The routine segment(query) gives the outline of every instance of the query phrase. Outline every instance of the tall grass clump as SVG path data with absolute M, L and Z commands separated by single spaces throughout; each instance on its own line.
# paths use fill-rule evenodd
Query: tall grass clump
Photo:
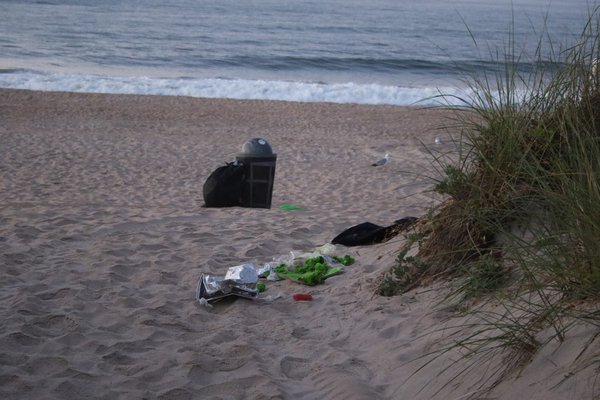
M 519 279 L 523 289 L 546 293 L 556 292 L 562 304 L 578 300 L 600 301 L 600 118 L 600 72 L 596 66 L 600 55 L 600 20 L 596 11 L 589 20 L 576 43 L 557 53 L 555 61 L 537 60 L 538 70 L 526 77 L 518 75 L 516 66 L 521 58 L 513 55 L 505 58 L 506 71 L 491 82 L 488 78 L 472 80 L 474 98 L 464 99 L 476 118 L 465 121 L 464 138 L 471 146 L 470 152 L 459 161 L 459 168 L 446 166 L 446 178 L 437 185 L 436 190 L 449 196 L 451 200 L 436 218 L 444 218 L 446 213 L 458 217 L 472 247 L 469 251 L 479 257 L 491 254 L 503 257 Z M 436 237 L 432 235 L 429 242 L 431 251 L 437 246 Z
M 443 166 L 444 178 L 438 181 L 435 190 L 449 198 L 437 210 L 422 229 L 425 236 L 420 247 L 419 256 L 438 266 L 434 274 L 441 276 L 464 272 L 464 265 L 478 262 L 490 269 L 489 259 L 499 260 L 528 286 L 558 290 L 566 299 L 589 300 L 600 299 L 600 131 L 600 69 L 596 67 L 600 54 L 600 20 L 594 11 L 577 43 L 563 50 L 551 52 L 555 60 L 542 60 L 542 45 L 538 45 L 538 60 L 532 63 L 537 68 L 532 74 L 520 75 L 517 67 L 523 56 L 511 54 L 502 60 L 506 70 L 491 78 L 484 74 L 469 81 L 473 96 L 459 99 L 466 105 L 460 109 L 462 133 L 461 142 L 468 144 L 469 150 L 461 154 L 457 163 Z M 515 51 L 514 43 L 510 43 L 507 50 Z
M 419 229 L 423 235 L 417 257 L 430 267 L 427 275 L 420 271 L 412 277 L 421 282 L 438 277 L 450 277 L 459 282 L 452 294 L 464 299 L 480 296 L 482 303 L 471 312 L 478 315 L 478 328 L 470 324 L 468 340 L 453 340 L 462 347 L 471 347 L 475 353 L 509 351 L 511 359 L 527 359 L 540 346 L 553 340 L 561 341 L 574 323 L 590 323 L 600 327 L 600 312 L 596 311 L 600 296 L 600 68 L 600 12 L 595 8 L 575 43 L 559 49 L 540 39 L 533 61 L 534 71 L 526 74 L 519 72 L 519 64 L 526 55 L 518 53 L 512 37 L 498 63 L 505 66 L 503 71 L 492 76 L 485 74 L 468 79 L 471 96 L 460 99 L 463 105 L 458 113 L 461 130 L 461 146 L 468 145 L 468 151 L 460 153 L 457 163 L 441 166 L 445 176 L 438 181 L 435 190 L 448 198 Z M 539 341 L 536 334 L 549 329 L 551 333 Z M 514 352 L 522 354 L 526 351 L 527 357 L 514 357 Z M 489 305 L 502 304 L 492 310 Z

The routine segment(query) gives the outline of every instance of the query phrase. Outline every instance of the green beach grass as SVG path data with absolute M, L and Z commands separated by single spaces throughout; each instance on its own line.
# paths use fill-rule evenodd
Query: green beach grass
M 503 57 L 507 69 L 496 76 L 469 77 L 468 82 L 475 96 L 464 99 L 453 124 L 460 127 L 461 135 L 456 141 L 461 150 L 454 163 L 446 164 L 434 159 L 437 169 L 445 172 L 433 190 L 448 198 L 409 233 L 395 265 L 380 282 L 379 295 L 391 296 L 440 279 L 448 281 L 451 288 L 449 298 L 455 301 L 457 310 L 474 317 L 473 323 L 457 326 L 445 350 L 456 348 L 468 349 L 467 355 L 504 352 L 507 361 L 493 380 L 485 382 L 482 387 L 493 388 L 508 370 L 527 362 L 541 346 L 552 341 L 562 342 L 573 325 L 583 323 L 600 328 L 600 146 L 600 71 L 597 65 L 600 54 L 600 15 L 597 7 L 592 12 L 576 43 L 563 48 L 539 39 L 536 68 L 532 75 L 519 76 L 516 66 L 524 55 L 517 54 L 514 39 L 510 38 Z M 540 55 L 549 45 L 553 59 L 549 61 Z M 539 337 L 541 330 L 553 333 Z

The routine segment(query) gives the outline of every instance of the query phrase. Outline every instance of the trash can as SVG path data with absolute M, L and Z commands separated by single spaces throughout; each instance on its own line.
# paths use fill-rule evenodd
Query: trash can
M 271 147 L 267 141 L 261 138 L 253 138 L 244 143 L 242 147 L 242 152 L 236 155 L 236 161 L 241 164 L 244 170 L 244 179 L 242 191 L 241 202 L 241 207 L 264 208 L 270 208 L 271 204 L 272 194 L 277 156 L 273 152 Z

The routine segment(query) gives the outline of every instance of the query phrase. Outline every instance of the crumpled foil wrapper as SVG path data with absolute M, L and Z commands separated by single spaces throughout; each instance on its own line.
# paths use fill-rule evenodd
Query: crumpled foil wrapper
M 203 299 L 209 302 L 215 301 L 230 296 L 235 296 L 253 299 L 257 297 L 259 292 L 256 288 L 256 284 L 258 280 L 258 274 L 253 264 L 249 263 L 229 268 L 225 276 L 220 276 L 208 274 L 202 274 L 197 286 L 196 295 L 196 299 L 199 303 Z
M 256 284 L 258 280 L 258 274 L 255 266 L 250 263 L 246 263 L 238 266 L 230 267 L 225 275 L 224 280 L 228 281 L 232 281 L 238 284 L 243 284 L 247 285 Z

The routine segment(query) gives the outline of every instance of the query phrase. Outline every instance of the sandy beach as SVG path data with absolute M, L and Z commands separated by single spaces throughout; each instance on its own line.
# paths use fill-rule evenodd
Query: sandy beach
M 258 300 L 226 299 L 209 308 L 195 302 L 196 285 L 202 273 L 223 274 L 229 267 L 249 262 L 260 265 L 293 251 L 308 251 L 325 244 L 342 231 L 363 221 L 385 226 L 402 217 L 423 215 L 442 200 L 431 192 L 432 178 L 438 176 L 429 153 L 449 150 L 449 110 L 408 107 L 204 99 L 171 97 L 59 93 L 0 90 L 0 263 L 1 267 L 0 392 L 5 399 L 441 399 L 478 398 L 478 384 L 503 362 L 502 354 L 468 363 L 452 352 L 433 358 L 447 332 L 443 328 L 464 321 L 440 305 L 445 290 L 437 287 L 418 288 L 406 294 L 390 298 L 374 295 L 380 278 L 392 265 L 404 239 L 400 236 L 384 244 L 346 248 L 338 245 L 336 252 L 353 256 L 357 262 L 319 286 L 308 287 L 289 281 L 269 282 Z M 592 398 L 596 376 L 593 360 L 577 357 L 589 334 L 583 327 L 561 344 L 548 343 L 524 368 L 504 378 L 485 398 L 574 399 Z M 215 168 L 234 159 L 246 139 L 264 137 L 278 156 L 271 209 L 203 208 L 202 184 Z M 295 303 L 292 294 L 309 292 L 314 300 Z M 389 152 L 390 162 L 378 168 L 370 164 Z M 297 211 L 281 211 L 282 203 L 302 207 Z

